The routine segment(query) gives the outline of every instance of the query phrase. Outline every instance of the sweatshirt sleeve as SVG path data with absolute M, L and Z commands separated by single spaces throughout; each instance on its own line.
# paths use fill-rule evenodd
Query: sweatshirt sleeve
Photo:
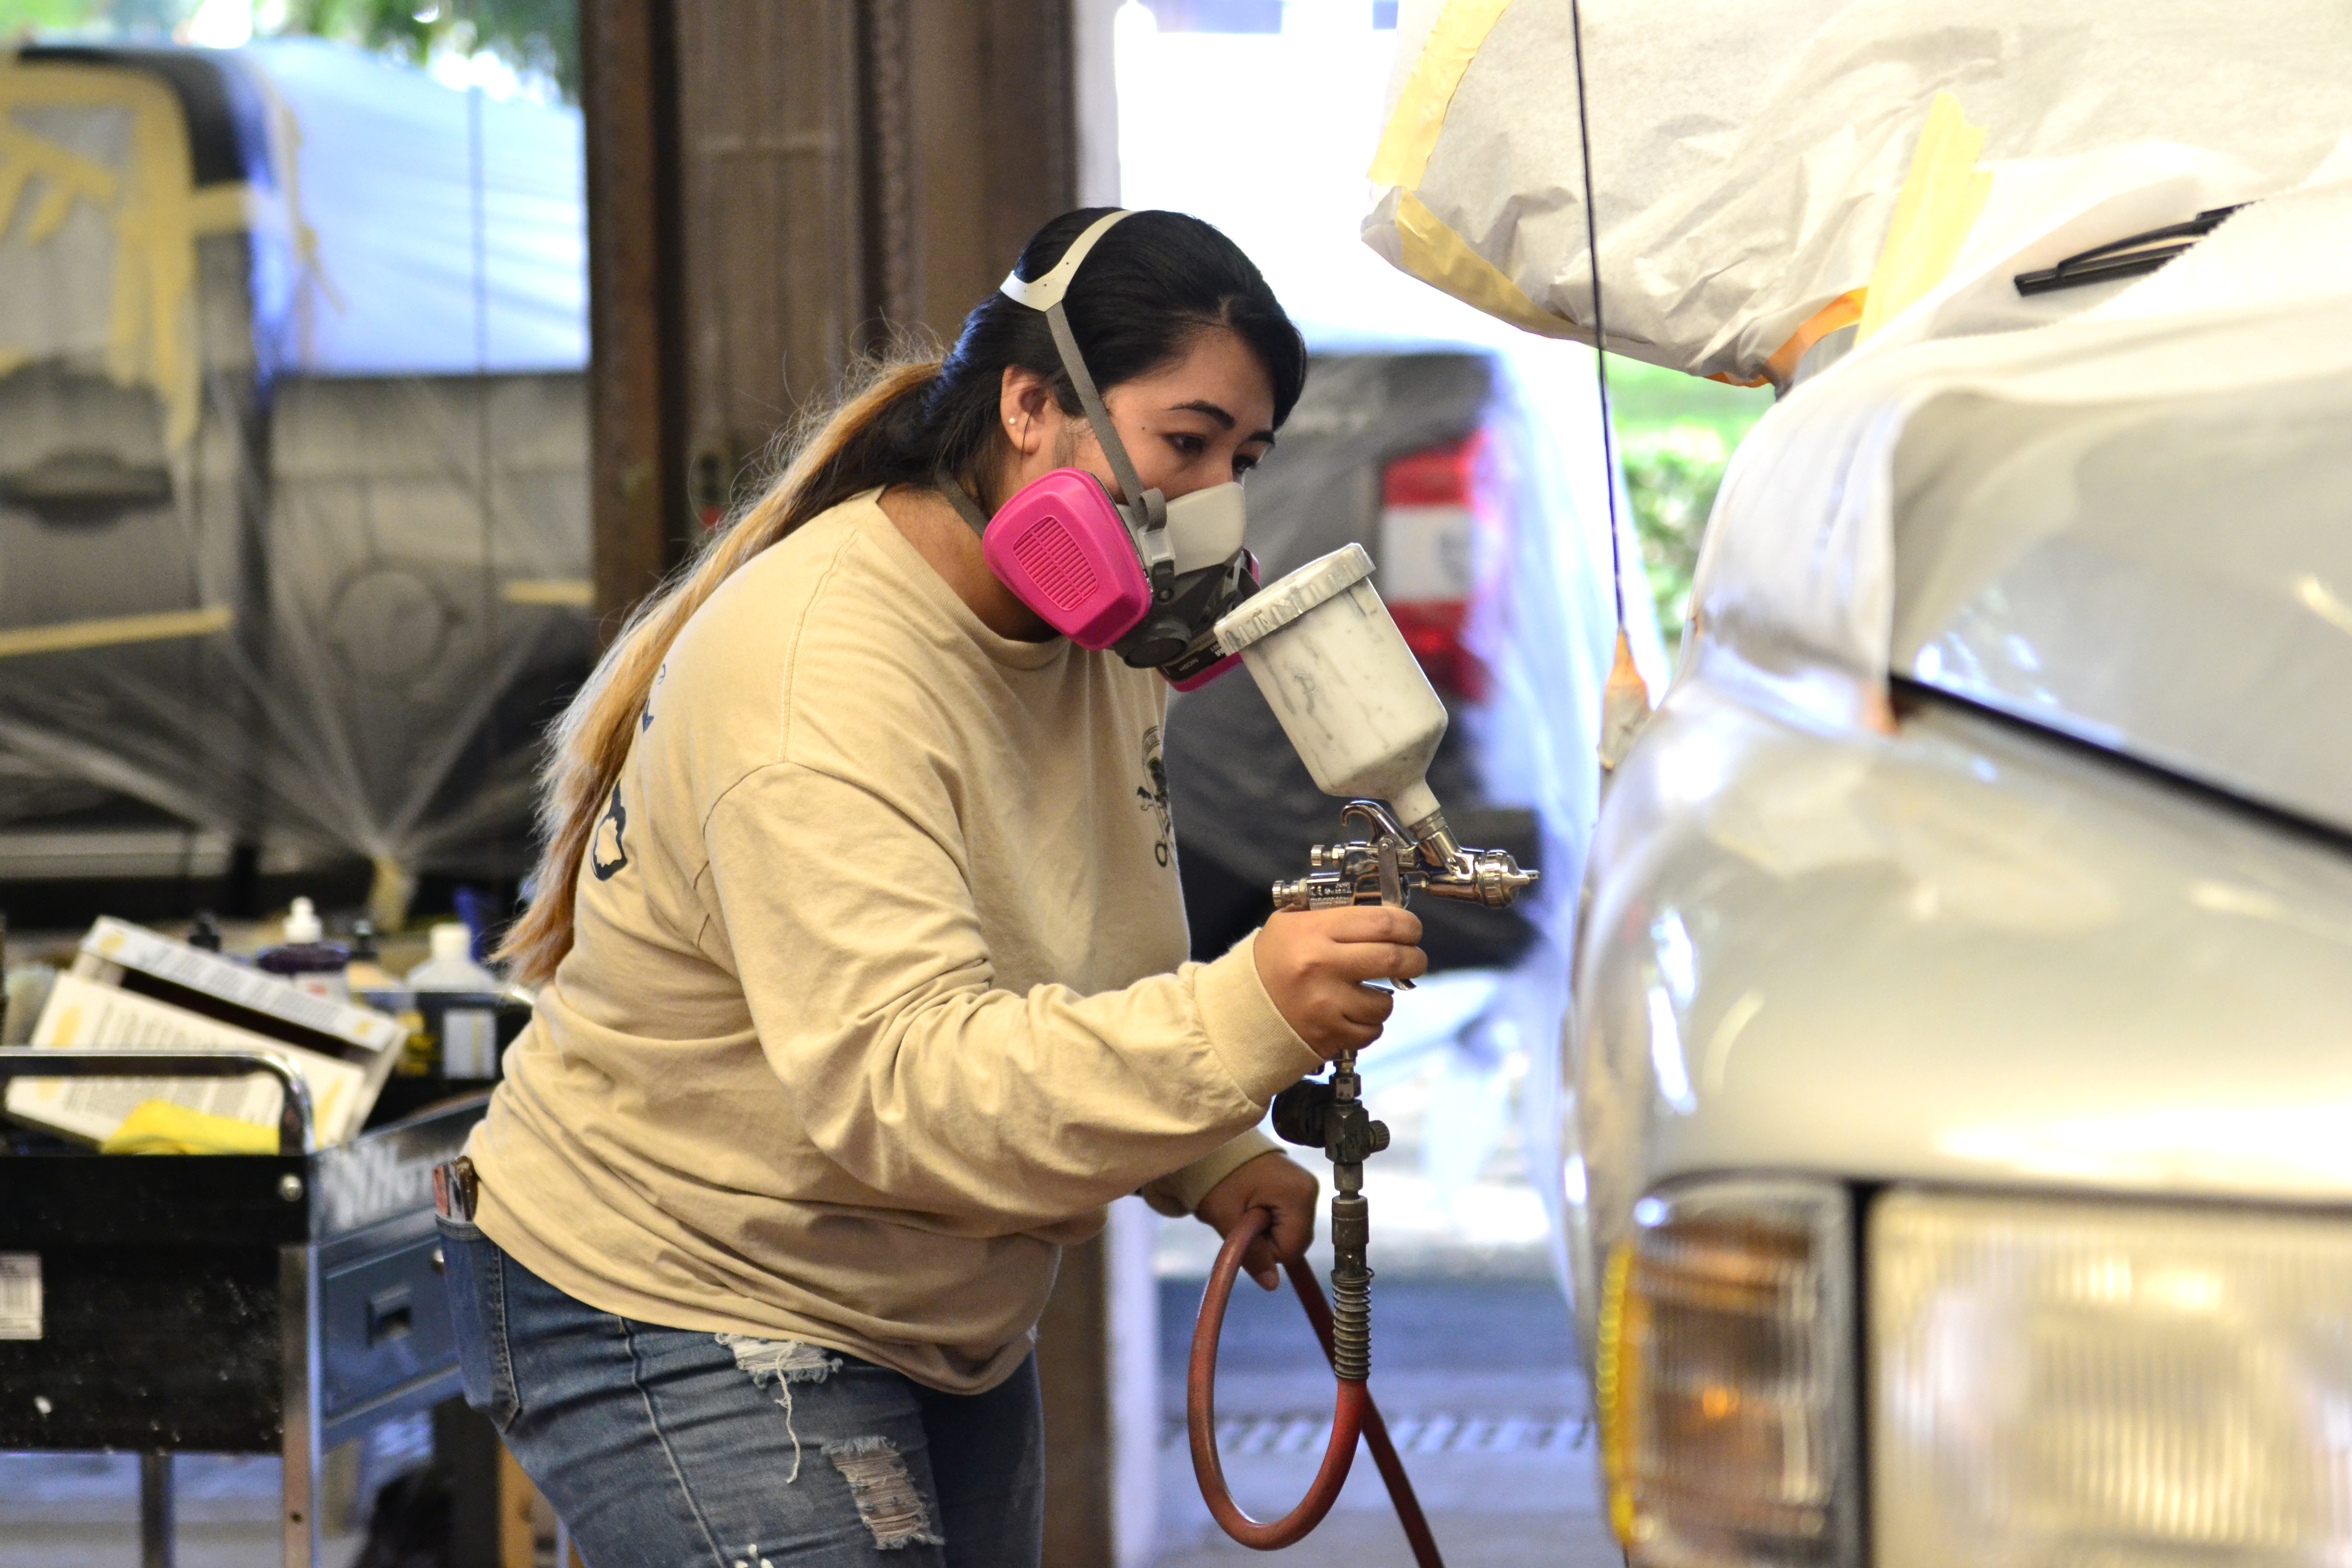
M 1175 1172 L 1143 1185 L 1138 1194 L 1158 1213 L 1170 1217 L 1184 1217 L 1195 1214 L 1201 1202 L 1216 1185 L 1242 1165 L 1268 1153 L 1282 1153 L 1281 1146 L 1254 1128 Z
M 866 787 L 796 763 L 779 763 L 751 773 L 720 798 L 704 825 L 721 953 L 742 984 L 761 1047 L 812 1142 L 860 1184 L 904 1205 L 1024 1226 L 1064 1219 L 1217 1155 L 1257 1121 L 1273 1094 L 1321 1064 L 1275 1010 L 1258 977 L 1250 941 L 1217 959 L 1093 996 L 1045 984 L 1020 994 L 998 989 L 955 845 L 945 844 Z

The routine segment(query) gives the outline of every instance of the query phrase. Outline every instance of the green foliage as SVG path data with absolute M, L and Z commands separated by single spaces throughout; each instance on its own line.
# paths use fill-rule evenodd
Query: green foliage
M 1654 604 L 1659 628 L 1671 648 L 1686 619 L 1693 576 L 1705 528 L 1730 453 L 1720 436 L 1707 425 L 1692 423 L 1662 426 L 1622 434 L 1621 455 L 1644 574 Z
M 315 35 L 355 43 L 420 65 L 444 47 L 466 54 L 487 48 L 519 70 L 555 79 L 567 100 L 577 100 L 579 86 L 579 0 L 287 0 L 283 32 Z
M 1688 613 L 1692 578 L 1707 521 L 1730 454 L 1771 401 L 1769 390 L 1735 388 L 1612 355 L 1609 371 L 1619 450 L 1644 574 L 1669 650 L 1678 639 Z
M 26 28 L 67 30 L 105 24 L 127 29 L 144 28 L 160 33 L 180 19 L 184 7 L 168 0 L 0 0 L 0 40 Z
M 320 36 L 358 45 L 420 66 L 446 48 L 466 55 L 488 48 L 520 72 L 552 79 L 569 101 L 578 101 L 581 0 L 257 0 L 252 7 L 257 33 Z M 198 0 L 0 0 L 0 39 L 29 28 L 151 36 L 169 34 L 196 11 Z

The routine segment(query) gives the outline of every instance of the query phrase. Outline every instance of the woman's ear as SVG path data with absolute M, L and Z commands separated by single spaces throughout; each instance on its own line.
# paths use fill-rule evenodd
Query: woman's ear
M 1057 423 L 1045 417 L 1048 410 L 1059 413 L 1054 401 L 1051 377 L 1018 365 L 1008 365 L 1003 373 L 999 414 L 1003 433 L 1019 457 L 1032 457 L 1045 447 Z

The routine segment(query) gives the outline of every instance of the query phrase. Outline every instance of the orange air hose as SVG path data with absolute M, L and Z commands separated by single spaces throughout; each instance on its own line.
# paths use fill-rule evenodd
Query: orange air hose
M 1211 1514 L 1231 1538 L 1250 1548 L 1271 1551 L 1294 1544 L 1316 1529 L 1333 1506 L 1349 1473 L 1359 1436 L 1370 1446 L 1419 1568 L 1443 1568 L 1443 1561 L 1412 1489 L 1366 1383 L 1342 1380 L 1337 1385 L 1332 1431 L 1320 1468 L 1302 1500 L 1283 1519 L 1264 1522 L 1251 1519 L 1232 1499 L 1216 1447 L 1214 1389 L 1217 1353 L 1224 1316 L 1246 1247 L 1273 1223 L 1270 1211 L 1252 1209 L 1225 1238 L 1207 1283 L 1196 1323 L 1188 1371 L 1188 1433 L 1196 1478 Z M 1284 1266 L 1328 1360 L 1334 1352 L 1332 1316 L 1319 1283 L 1304 1260 L 1293 1259 Z

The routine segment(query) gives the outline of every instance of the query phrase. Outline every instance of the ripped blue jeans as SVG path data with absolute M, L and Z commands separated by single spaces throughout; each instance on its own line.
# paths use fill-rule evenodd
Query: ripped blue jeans
M 1034 1356 L 1003 1385 L 972 1397 L 939 1394 L 884 1367 L 799 1342 L 695 1332 L 619 1318 L 581 1303 L 528 1271 L 469 1223 L 440 1220 L 467 1398 L 493 1422 L 526 1472 L 550 1500 L 593 1568 L 833 1568 L 877 1563 L 898 1568 L 1035 1568 L 1042 1550 L 1042 1418 Z

